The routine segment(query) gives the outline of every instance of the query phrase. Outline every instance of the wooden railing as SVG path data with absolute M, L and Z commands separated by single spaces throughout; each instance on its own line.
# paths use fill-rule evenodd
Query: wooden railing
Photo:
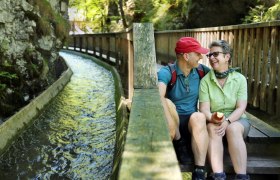
M 156 60 L 158 64 L 165 64 L 175 59 L 175 55 L 174 50 L 176 42 L 181 36 L 188 36 L 195 37 L 205 48 L 214 40 L 223 39 L 229 42 L 233 49 L 234 55 L 232 65 L 240 67 L 242 72 L 247 78 L 248 82 L 249 104 L 254 107 L 273 115 L 280 117 L 280 89 L 279 91 L 280 83 L 279 75 L 280 71 L 280 21 L 243 25 L 225 26 L 209 28 L 189 29 L 180 30 L 155 32 Z M 113 65 L 117 68 L 123 80 L 123 87 L 126 89 L 125 94 L 127 98 L 131 99 L 133 91 L 133 37 L 131 29 L 120 33 L 90 34 L 80 35 L 72 35 L 68 46 L 79 51 L 85 51 L 99 58 L 104 60 Z M 205 57 L 202 62 L 208 66 L 208 61 Z

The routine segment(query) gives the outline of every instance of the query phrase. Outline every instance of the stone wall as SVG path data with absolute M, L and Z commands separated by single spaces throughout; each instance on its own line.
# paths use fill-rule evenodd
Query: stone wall
M 67 38 L 68 34 L 68 24 L 64 17 L 67 17 L 67 11 L 60 12 L 61 3 L 68 4 L 68 0 L 0 0 L 0 81 L 0 123 L 30 101 L 58 78 L 59 74 L 58 70 L 62 70 L 65 66 L 59 57 L 58 52 Z

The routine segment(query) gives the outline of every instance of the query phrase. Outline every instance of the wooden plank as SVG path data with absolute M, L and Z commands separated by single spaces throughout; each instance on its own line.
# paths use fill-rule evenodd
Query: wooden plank
M 92 38 L 92 47 L 93 45 L 92 49 L 94 53 L 95 56 L 97 56 L 96 52 L 97 50 L 96 51 L 97 47 L 96 38 L 94 35 Z
M 124 149 L 119 179 L 126 179 L 130 180 L 135 179 L 171 179 L 182 179 L 178 163 L 168 131 L 166 121 L 160 99 L 158 89 L 135 89 L 132 104 L 125 147 Z
M 228 41 L 231 46 L 232 48 L 233 46 L 234 35 L 232 30 L 230 30 L 229 33 L 229 40 Z
M 238 55 L 238 38 L 239 40 L 238 36 L 239 38 L 239 33 L 238 33 L 239 31 L 238 30 L 234 30 L 234 34 L 233 49 L 233 55 L 234 53 L 233 57 L 236 59 L 232 61 L 232 66 L 235 67 L 238 65 L 236 57 L 237 59 Z
M 228 43 L 229 41 L 229 31 L 225 31 L 224 34 L 224 38 Z
M 134 82 L 135 76 L 134 72 L 135 68 L 134 64 L 135 62 L 134 56 L 135 58 L 135 54 L 133 54 L 134 49 L 131 41 L 129 40 L 125 40 L 127 45 L 127 58 L 126 65 L 128 73 L 127 72 L 128 76 L 128 99 L 131 100 L 133 95 L 134 87 Z M 151 83 L 151 81 L 154 81 L 154 79 L 153 80 L 149 78 Z M 154 77 L 155 79 L 155 75 L 153 73 L 153 79 Z M 143 71 L 144 70 L 139 70 L 142 71 L 141 73 L 143 73 Z M 148 79 L 147 75 L 143 75 L 146 76 Z M 155 57 L 155 53 L 153 56 Z M 139 73 L 141 72 L 136 72 Z M 141 69 L 141 67 L 139 68 Z M 147 72 L 146 74 L 148 74 Z M 145 82 L 147 82 L 146 80 Z M 154 42 L 153 43 L 154 45 Z M 155 49 L 154 50 L 155 52 Z
M 250 174 L 279 174 L 280 170 L 280 158 L 275 156 L 264 156 L 260 155 L 256 156 L 248 155 L 247 160 L 247 173 Z M 234 173 L 234 172 L 230 157 L 228 156 L 226 156 L 224 162 L 225 162 L 225 166 L 224 168 L 227 173 Z
M 276 83 L 276 73 L 277 61 L 276 44 L 277 38 L 279 38 L 277 34 L 277 30 L 276 28 L 272 28 L 271 31 L 270 53 L 270 64 L 269 68 L 270 72 L 270 78 L 268 95 L 267 102 L 268 102 L 267 111 L 270 114 L 276 114 L 277 108 L 274 107 L 278 105 L 275 102 L 275 98 L 276 98 L 274 94 Z
M 276 111 L 277 117 L 280 117 L 280 110 L 279 112 L 280 106 L 280 78 L 279 80 L 280 76 L 280 66 L 278 62 L 278 72 L 277 70 L 278 74 L 275 76 L 278 77 L 277 89 L 276 96 L 277 96 L 276 103 Z M 279 36 L 280 27 L 277 27 L 278 31 L 278 38 L 275 40 L 277 40 L 276 43 L 276 51 L 278 59 L 279 59 L 280 55 L 280 36 L 279 38 L 280 34 Z
M 238 49 L 238 53 L 237 51 L 238 57 L 235 58 L 238 58 L 234 60 L 237 61 L 237 66 L 241 68 L 241 73 L 243 73 L 243 68 L 242 70 L 243 64 L 243 58 L 242 60 L 243 56 L 243 48 L 244 50 L 243 45 L 243 40 L 244 42 L 243 35 L 243 31 L 241 28 L 239 31 Z
M 134 88 L 157 88 L 157 72 L 155 64 L 156 64 L 155 47 L 154 33 L 153 26 L 151 23 L 134 23 L 133 26 L 133 36 L 134 42 L 133 40 L 134 52 Z
M 268 136 L 266 142 L 280 142 L 280 131 L 277 129 L 273 127 L 262 121 L 256 117 L 251 114 L 247 113 L 246 114 L 247 116 L 250 120 L 252 126 L 256 129 L 257 129 L 267 136 Z
M 261 67 L 260 76 L 261 80 L 260 93 L 259 91 L 260 97 L 260 109 L 264 111 L 266 111 L 267 103 L 267 85 L 269 80 L 268 67 L 269 66 L 268 59 L 269 54 L 268 52 L 269 46 L 269 42 L 268 40 L 270 39 L 269 27 L 265 27 L 263 33 L 263 38 L 262 55 Z
M 249 104 L 253 104 L 253 91 L 254 83 L 257 83 L 255 82 L 254 81 L 254 63 L 255 43 L 254 39 L 255 37 L 255 33 L 254 29 L 250 29 L 250 38 L 248 46 L 249 50 L 248 51 L 249 56 L 248 61 L 249 61 L 248 74 L 248 102 Z
M 244 76 L 247 77 L 248 77 L 248 63 L 249 65 L 248 60 L 248 33 L 249 29 L 245 29 L 244 35 L 243 40 L 244 38 L 244 46 L 243 50 L 244 49 L 243 57 L 242 61 L 243 59 L 243 71 L 242 71 Z
M 260 36 L 261 38 L 261 30 L 262 29 L 258 28 L 256 30 L 256 37 L 255 41 L 256 45 L 255 53 L 256 55 L 254 59 L 254 77 L 255 83 L 254 81 L 253 96 L 253 106 L 255 107 L 259 107 L 259 91 L 260 73 L 260 66 L 262 50 L 262 42 Z
M 262 143 L 267 142 L 268 136 L 263 133 L 258 129 L 257 129 L 253 126 L 251 126 L 249 133 L 247 137 L 247 142 L 252 143 Z

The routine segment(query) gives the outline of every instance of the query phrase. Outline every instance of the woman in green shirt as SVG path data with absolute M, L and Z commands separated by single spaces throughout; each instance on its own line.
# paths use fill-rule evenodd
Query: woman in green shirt
M 207 126 L 210 140 L 208 150 L 208 156 L 212 167 L 213 173 L 212 175 L 213 179 L 226 179 L 226 176 L 223 170 L 223 155 L 224 151 L 223 142 L 223 137 L 226 137 L 228 144 L 229 153 L 233 164 L 236 175 L 236 179 L 249 179 L 249 177 L 246 173 L 247 163 L 247 151 L 244 139 L 248 134 L 250 127 L 250 125 L 244 113 L 247 105 L 247 85 L 246 78 L 241 73 L 236 72 L 234 68 L 229 68 L 232 54 L 230 46 L 226 41 L 220 40 L 211 43 L 209 47 L 211 52 L 207 56 L 213 69 L 201 80 L 199 96 L 200 107 L 200 111 L 204 113 L 208 122 Z M 215 112 L 219 112 L 225 116 L 219 120 L 214 114 Z

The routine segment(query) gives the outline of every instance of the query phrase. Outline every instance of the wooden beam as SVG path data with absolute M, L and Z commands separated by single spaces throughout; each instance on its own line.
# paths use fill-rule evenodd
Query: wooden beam
M 169 133 L 158 89 L 156 85 L 157 84 L 155 51 L 152 24 L 134 24 L 133 30 L 134 50 L 134 91 L 126 139 L 124 150 L 122 157 L 122 162 L 119 173 L 119 179 L 123 180 L 124 179 L 130 180 L 135 179 L 172 179 L 177 180 L 182 178 L 179 166 Z
M 133 35 L 134 57 L 134 88 L 157 88 L 157 75 L 156 62 L 155 45 L 154 34 L 153 25 L 150 23 L 135 23 L 133 26 Z

